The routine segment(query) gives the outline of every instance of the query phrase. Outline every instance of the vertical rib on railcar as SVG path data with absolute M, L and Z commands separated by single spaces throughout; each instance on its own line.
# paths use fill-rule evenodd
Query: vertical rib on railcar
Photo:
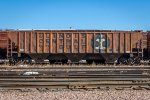
M 8 44 L 9 40 L 8 42 L 8 36 L 7 32 L 2 31 L 1 33 L 0 31 L 0 59 L 6 58 L 6 55 L 8 57 Z M 6 53 L 7 53 L 7 54 L 6 54 Z

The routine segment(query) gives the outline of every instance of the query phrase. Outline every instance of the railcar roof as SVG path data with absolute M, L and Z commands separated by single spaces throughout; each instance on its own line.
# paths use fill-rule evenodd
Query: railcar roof
M 83 29 L 76 29 L 78 30 L 74 29 L 19 29 L 15 30 L 0 30 L 1 31 L 38 31 L 51 32 L 143 32 L 143 30 L 91 30 L 85 29 L 87 30 Z

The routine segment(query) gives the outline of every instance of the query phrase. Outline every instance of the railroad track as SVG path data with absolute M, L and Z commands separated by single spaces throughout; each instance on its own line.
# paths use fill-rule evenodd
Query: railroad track
M 8 88 L 46 88 L 59 89 L 59 87 L 64 87 L 66 89 L 86 89 L 90 88 L 94 89 L 98 89 L 105 86 L 106 87 L 126 87 L 124 86 L 133 87 L 145 87 L 150 89 L 150 81 L 148 80 L 133 80 L 135 81 L 131 80 L 91 80 L 85 79 L 87 80 L 35 80 L 37 81 L 33 80 L 11 80 L 7 81 L 5 80 L 1 81 L 0 86 L 1 89 Z
M 34 66 L 26 65 L 12 66 L 8 66 L 2 65 L 0 66 L 0 70 L 8 70 L 6 69 L 11 70 L 11 69 L 16 70 L 24 70 L 22 69 L 26 70 L 29 69 L 27 70 L 37 69 L 41 70 L 43 69 L 47 69 L 45 70 L 50 69 L 55 69 L 53 70 L 58 69 L 142 69 L 140 70 L 145 69 L 150 69 L 150 67 L 146 65 L 147 66 L 143 65 L 135 66 L 131 66 L 117 65 L 118 66 L 114 65 L 52 65 L 48 66 L 40 65 L 32 65 Z
M 100 69 L 96 70 L 75 70 L 69 69 L 71 70 L 67 69 L 69 70 L 15 70 L 7 71 L 9 70 L 0 71 L 0 75 L 17 75 L 15 74 L 20 75 L 25 74 L 25 72 L 36 72 L 40 75 L 47 74 L 45 75 L 50 74 L 55 74 L 53 75 L 57 74 L 61 75 L 58 73 L 64 74 L 68 74 L 66 75 L 70 74 L 74 74 L 78 73 L 79 74 L 84 74 L 82 75 L 87 74 L 92 74 L 94 71 L 96 76 L 96 74 L 108 74 L 106 73 L 115 74 L 150 74 L 150 69 L 146 70 L 148 69 L 138 70 L 139 69 L 135 70 L 124 70 L 126 69 L 122 70 L 98 70 Z
M 93 89 L 110 88 L 121 89 L 127 87 L 133 89 L 145 89 L 149 90 L 150 88 L 150 75 L 148 74 L 141 74 L 144 73 L 140 70 L 132 71 L 134 70 L 128 71 L 128 70 L 124 72 L 120 73 L 121 70 L 116 72 L 115 69 L 114 71 L 110 71 L 106 73 L 106 71 L 54 71 L 48 72 L 50 71 L 46 71 L 38 72 L 41 74 L 35 75 L 28 75 L 24 74 L 23 75 L 24 71 L 19 73 L 20 72 L 13 71 L 15 72 L 8 72 L 6 71 L 2 72 L 1 70 L 0 75 L 0 88 L 3 89 L 16 89 L 35 88 L 39 88 L 58 89 Z M 146 71 L 149 72 L 149 70 Z

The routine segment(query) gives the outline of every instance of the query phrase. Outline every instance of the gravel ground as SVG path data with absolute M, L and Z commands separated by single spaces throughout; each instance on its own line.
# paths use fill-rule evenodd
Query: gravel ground
M 22 92 L 14 91 L 4 92 L 0 92 L 0 100 L 150 100 L 150 91 L 142 90 L 117 90 L 119 91 L 113 90 L 99 90 L 89 91 L 85 91 L 81 90 L 81 91 L 57 91 L 51 92 L 37 92 L 39 91 L 33 92 Z

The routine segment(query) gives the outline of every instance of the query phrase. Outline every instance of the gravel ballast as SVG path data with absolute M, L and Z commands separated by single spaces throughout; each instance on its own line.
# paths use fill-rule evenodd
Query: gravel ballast
M 52 92 L 52 91 L 41 92 L 35 91 L 37 92 L 24 92 L 14 91 L 4 92 L 0 92 L 0 100 L 150 100 L 150 91 L 144 90 L 100 90 L 86 91 L 82 90 L 80 91 L 56 91 Z

